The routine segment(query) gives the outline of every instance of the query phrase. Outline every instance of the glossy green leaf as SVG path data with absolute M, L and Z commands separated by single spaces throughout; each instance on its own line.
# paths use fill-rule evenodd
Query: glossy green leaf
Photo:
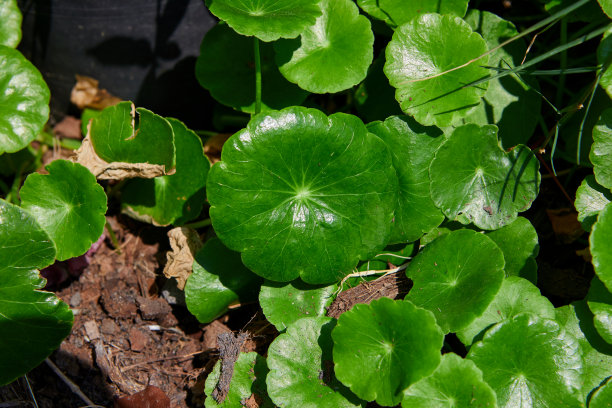
M 402 402 L 402 408 L 453 408 L 457 407 L 492 408 L 497 407 L 495 391 L 483 380 L 481 370 L 470 360 L 465 360 L 453 353 L 443 355 L 439 366 L 433 374 L 410 386 L 404 393 L 404 398 Z
M 575 207 L 578 212 L 578 219 L 581 223 L 582 227 L 585 231 L 590 231 L 597 218 L 597 215 L 604 209 L 606 205 L 612 201 L 612 194 L 609 189 L 603 187 L 597 183 L 593 175 L 588 175 L 582 182 L 576 193 Z
M 612 1 L 610 0 L 597 0 L 603 12 L 610 18 L 612 18 Z
M 293 322 L 305 317 L 310 317 L 325 316 L 326 312 L 326 307 L 330 305 L 337 289 L 337 285 L 317 286 L 309 285 L 298 279 L 292 282 L 287 283 L 283 283 L 268 281 L 263 284 L 259 296 L 259 301 L 262 309 L 267 320 L 275 326 L 277 330 L 282 331 Z
M 521 313 L 531 313 L 540 317 L 548 319 L 555 319 L 555 312 L 554 307 L 547 298 L 541 295 L 539 289 L 532 283 L 522 278 L 516 276 L 512 276 L 504 279 L 500 289 L 483 314 L 478 317 L 466 327 L 457 333 L 460 340 L 467 346 L 481 339 L 487 329 L 495 324 L 507 319 L 509 319 Z
M 48 234 L 39 226 L 34 218 L 21 208 L 0 200 L 0 333 L 0 385 L 7 384 L 39 365 L 60 343 L 69 334 L 72 324 L 73 316 L 67 305 L 59 300 L 54 294 L 38 290 L 45 286 L 45 280 L 40 277 L 36 269 L 46 267 L 53 262 L 55 255 L 55 247 Z
M 367 77 L 354 91 L 354 104 L 360 116 L 365 122 L 369 122 L 377 120 L 384 120 L 390 116 L 395 115 L 402 115 L 401 108 L 395 98 L 395 89 L 390 86 L 388 78 L 384 74 L 383 69 L 385 62 L 384 52 L 382 52 L 374 61 L 368 70 Z
M 578 340 L 583 361 L 583 377 L 581 391 L 582 401 L 586 401 L 588 395 L 607 378 L 611 375 L 610 370 L 612 366 L 612 345 L 605 342 L 597 332 L 593 324 L 593 316 L 584 300 L 555 309 L 556 315 L 556 320 L 562 328 Z
M 221 370 L 221 360 L 217 361 L 212 371 L 207 377 L 204 390 L 207 396 L 205 403 L 205 408 L 242 408 L 246 406 L 245 401 L 249 399 L 252 395 L 256 395 L 257 400 L 262 403 L 258 406 L 262 408 L 273 407 L 267 395 L 265 385 L 265 381 L 268 371 L 265 358 L 254 352 L 240 353 L 234 365 L 228 392 L 223 402 L 218 403 L 212 395 L 219 381 Z
M 594 277 L 587 295 L 586 300 L 589 307 L 594 316 L 593 320 L 595 328 L 600 335 L 607 343 L 612 344 L 612 294 L 597 277 Z
M 593 166 L 593 171 L 596 179 L 599 184 L 609 189 L 612 188 L 612 109 L 606 109 L 601 115 L 597 123 L 593 129 L 593 142 L 589 158 Z
M 175 160 L 174 136 L 171 126 L 167 120 L 143 108 L 135 108 L 131 102 L 125 101 L 113 106 L 105 108 L 99 115 L 92 119 L 90 133 L 91 141 L 97 155 L 107 162 L 146 163 L 164 165 L 167 172 L 174 168 Z
M 245 36 L 254 36 L 264 41 L 274 41 L 280 38 L 295 38 L 307 27 L 315 23 L 316 18 L 321 15 L 321 11 L 317 5 L 318 0 L 206 0 L 206 4 L 212 14 L 225 21 L 237 32 Z
M 612 408 L 612 377 L 601 387 L 594 393 L 591 399 L 589 404 L 589 408 Z M 609 14 L 612 15 L 612 6 Z
M 531 84 L 526 84 L 514 74 L 501 78 L 491 80 L 485 94 L 478 107 L 463 119 L 465 123 L 475 123 L 480 125 L 495 124 L 500 128 L 498 136 L 502 145 L 506 149 L 528 141 L 536 128 L 540 114 L 542 98 L 533 87 L 537 85 L 532 77 L 527 77 Z M 508 39 L 513 37 L 519 33 L 513 24 L 491 13 L 477 10 L 471 10 L 465 19 L 474 31 L 482 35 L 489 49 L 493 49 Z M 488 66 L 504 69 L 509 69 L 521 64 L 525 53 L 526 45 L 521 39 L 498 49 L 489 56 Z
M 431 191 L 433 201 L 449 219 L 465 218 L 479 228 L 489 230 L 499 228 L 514 221 L 518 212 L 527 210 L 538 194 L 540 181 L 539 164 L 534 154 L 526 146 L 520 145 L 507 153 L 499 147 L 495 126 L 464 125 L 456 129 L 437 151 L 430 167 Z
M 579 397 L 583 368 L 578 342 L 572 335 L 561 329 L 555 321 L 541 318 L 528 314 L 521 314 L 511 319 L 507 319 L 488 330 L 482 341 L 475 343 L 469 351 L 467 358 L 473 360 L 483 373 L 484 380 L 493 388 L 497 395 L 497 401 L 500 408 L 516 408 L 583 407 Z
M 608 95 L 612 95 L 612 69 L 610 69 L 609 59 L 612 58 L 612 36 L 609 34 L 612 34 L 612 27 L 610 27 L 604 34 L 597 49 L 597 62 L 603 66 L 607 65 L 604 72 L 601 74 L 600 79 L 599 86 L 605 90 Z
M 246 301 L 256 299 L 262 279 L 248 270 L 241 262 L 240 255 L 224 246 L 218 238 L 210 238 L 195 256 L 192 273 L 187 280 L 185 287 L 185 299 L 188 310 L 202 323 L 208 323 L 225 312 L 230 304 L 238 300 Z
M 99 116 L 102 111 L 88 108 L 84 108 L 82 112 L 81 117 L 81 132 L 83 137 L 87 136 L 88 130 L 87 130 L 90 120 L 98 116 Z
M 438 127 L 423 127 L 410 117 L 389 117 L 385 122 L 375 122 L 368 125 L 368 130 L 382 139 L 387 145 L 391 151 L 393 163 L 399 179 L 399 193 L 390 243 L 409 242 L 417 240 L 425 233 L 442 223 L 444 216 L 434 204 L 430 196 L 429 167 L 435 152 L 445 139 Z
M 533 268 L 537 268 L 536 262 L 531 262 L 538 255 L 539 249 L 538 238 L 537 233 L 530 221 L 522 217 L 518 217 L 515 221 L 499 229 L 487 233 L 487 236 L 493 240 L 502 251 L 504 255 L 505 263 L 504 271 L 506 277 L 513 276 L 519 276 L 531 280 L 535 277 L 537 272 Z
M 599 278 L 604 284 L 608 290 L 612 290 L 612 204 L 608 204 L 598 215 L 597 222 L 593 225 L 591 234 L 589 239 L 590 243 L 590 250 L 592 257 L 592 263 L 596 273 Z
M 329 408 L 338 408 L 364 406 L 362 402 L 348 389 L 339 382 L 334 373 L 334 357 L 332 361 L 332 350 L 333 346 L 331 333 L 336 323 L 335 319 L 325 317 L 302 318 L 288 327 L 286 333 L 280 335 L 269 345 L 267 362 L 270 370 L 266 379 L 269 396 L 276 405 L 282 407 Z
M 50 92 L 41 74 L 19 51 L 0 45 L 0 154 L 7 152 L 15 152 L 22 149 L 31 142 L 42 129 L 49 116 L 49 106 Z
M 322 0 L 318 3 L 323 13 L 317 20 L 315 24 L 305 29 L 297 39 L 275 42 L 276 60 L 281 73 L 291 82 L 298 84 L 301 88 L 314 93 L 330 93 L 337 92 L 350 88 L 363 80 L 373 59 L 373 47 L 374 37 L 369 20 L 360 14 L 357 6 L 350 0 Z
M 103 189 L 97 182 L 95 176 L 86 168 L 79 164 L 64 160 L 55 160 L 45 168 L 50 174 L 44 175 L 33 173 L 28 176 L 20 192 L 23 208 L 33 215 L 39 224 L 49 235 L 55 243 L 57 250 L 56 258 L 61 261 L 84 254 L 90 247 L 102 235 L 106 221 L 107 199 Z
M 443 341 L 443 334 L 438 326 L 432 313 L 420 308 L 409 302 L 395 301 L 384 297 L 367 304 L 358 304 L 339 317 L 337 326 L 332 333 L 334 344 L 333 355 L 336 366 L 335 371 L 338 379 L 362 399 L 369 401 L 375 400 L 379 405 L 392 406 L 397 405 L 402 399 L 402 393 L 407 387 L 432 373 L 440 362 L 440 351 Z
M 3 0 L 0 4 L 0 45 L 12 48 L 16 48 L 21 39 L 21 30 L 22 16 L 16 0 Z
M 201 45 L 201 52 L 196 63 L 196 77 L 201 85 L 208 90 L 215 99 L 224 104 L 245 112 L 254 113 L 255 109 L 255 63 L 253 39 L 239 35 L 226 25 L 220 23 L 208 31 Z M 274 50 L 271 44 L 260 44 L 260 50 L 262 81 L 262 110 L 276 110 L 293 105 L 301 105 L 308 93 L 285 79 L 281 74 L 276 66 Z
M 467 66 L 432 79 L 419 80 L 462 65 L 488 51 L 486 44 L 480 35 L 473 32 L 469 25 L 459 17 L 435 14 L 425 14 L 398 27 L 386 49 L 386 62 L 384 70 L 392 86 L 396 88 L 396 97 L 405 113 L 411 116 L 424 125 L 435 125 L 442 127 L 460 124 L 463 117 L 479 104 L 486 90 L 487 82 L 474 87 L 463 87 L 469 83 L 489 75 L 489 71 L 480 65 L 487 65 L 488 57 L 484 57 Z
M 369 133 L 361 121 L 353 116 L 339 113 L 328 117 L 316 110 L 295 107 L 255 116 L 245 129 L 232 136 L 224 145 L 221 161 L 213 166 L 208 176 L 207 193 L 211 206 L 210 215 L 216 232 L 229 248 L 241 252 L 245 265 L 261 276 L 274 281 L 290 281 L 300 277 L 303 281 L 313 284 L 334 282 L 346 275 L 356 266 L 359 259 L 368 259 L 383 249 L 389 237 L 397 193 L 397 179 L 387 147 L 378 137 Z
M 452 232 L 435 240 L 424 248 L 412 261 L 406 270 L 406 274 L 413 282 L 413 286 L 406 299 L 419 306 L 432 311 L 436 317 L 438 323 L 445 333 L 457 331 L 465 327 L 484 312 L 500 288 L 504 277 L 503 269 L 504 265 L 503 253 L 492 240 L 483 234 L 465 229 Z
M 167 119 L 173 129 L 176 151 L 176 172 L 168 176 L 162 176 L 151 179 L 134 178 L 128 181 L 122 190 L 122 205 L 139 214 L 151 217 L 156 224 L 163 225 L 181 225 L 199 216 L 205 201 L 205 187 L 210 163 L 204 154 L 201 139 L 181 122 L 175 119 Z
M 357 0 L 358 5 L 367 13 L 371 16 L 375 18 L 383 21 L 392 27 L 397 27 L 425 13 L 434 13 L 454 15 L 460 17 L 464 16 L 468 7 L 468 0 L 443 0 L 439 1 L 423 0 L 413 0 L 409 1 L 401 0 Z

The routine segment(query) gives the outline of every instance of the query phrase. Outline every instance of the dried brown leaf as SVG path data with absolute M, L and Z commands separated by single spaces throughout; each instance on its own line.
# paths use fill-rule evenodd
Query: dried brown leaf
M 90 77 L 80 75 L 76 75 L 76 79 L 77 81 L 71 92 L 70 101 L 80 109 L 89 108 L 99 110 L 101 110 L 109 106 L 115 105 L 121 101 L 121 99 L 111 94 L 105 89 L 99 89 L 99 81 Z
M 191 273 L 195 254 L 201 249 L 203 245 L 198 234 L 194 229 L 183 227 L 178 227 L 168 231 L 168 236 L 170 241 L 171 249 L 167 254 L 167 263 L 163 272 L 167 278 L 176 278 L 178 288 L 183 290 L 187 279 Z

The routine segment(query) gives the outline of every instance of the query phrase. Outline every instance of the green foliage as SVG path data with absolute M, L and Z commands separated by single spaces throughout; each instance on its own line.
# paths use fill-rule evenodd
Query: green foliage
M 595 278 L 591 282 L 591 286 L 586 298 L 587 303 L 593 315 L 593 319 L 594 327 L 600 335 L 607 343 L 612 344 L 612 294 L 603 284 L 599 279 Z
M 210 214 L 216 233 L 229 248 L 241 252 L 244 264 L 259 275 L 274 281 L 290 281 L 299 277 L 307 283 L 330 283 L 340 279 L 356 266 L 359 259 L 368 259 L 384 247 L 389 237 L 397 193 L 397 179 L 388 150 L 380 139 L 369 133 L 361 121 L 356 117 L 339 113 L 328 117 L 316 110 L 295 107 L 276 112 L 254 116 L 245 129 L 232 136 L 225 144 L 220 162 L 213 166 L 208 176 L 207 193 L 211 205 Z
M 0 44 L 0 154 L 7 152 L 15 152 L 22 149 L 30 143 L 42 129 L 48 118 L 50 93 L 48 88 L 40 72 L 18 51 Z
M 593 170 L 595 178 L 599 184 L 609 189 L 612 188 L 612 161 L 611 157 L 612 153 L 612 109 L 606 109 L 601 115 L 593 130 L 593 142 L 589 158 L 594 167 Z
M 21 29 L 22 15 L 16 0 L 4 0 L 0 5 L 0 46 L 5 46 L 13 48 L 16 48 L 21 39 Z
M 379 405 L 392 406 L 397 405 L 402 399 L 402 391 L 412 384 L 432 373 L 440 362 L 440 350 L 443 340 L 443 334 L 436 322 L 432 313 L 416 306 L 410 302 L 394 301 L 384 297 L 369 304 L 358 304 L 340 316 L 337 326 L 332 333 L 334 343 L 333 356 L 336 376 L 358 396 L 367 401 L 376 401 Z
M 592 175 L 588 175 L 582 182 L 576 193 L 575 205 L 578 212 L 578 220 L 582 223 L 582 228 L 586 231 L 590 231 L 597 218 L 597 216 L 612 200 L 612 194 L 609 189 L 604 188 L 595 181 L 595 177 Z
M 597 275 L 607 288 L 608 290 L 612 290 L 612 205 L 608 204 L 598 215 L 597 222 L 593 225 L 590 240 L 590 249 L 592 256 L 592 260 L 593 266 Z
M 468 0 L 444 0 L 433 2 L 429 0 L 412 0 L 408 3 L 403 0 L 357 0 L 358 5 L 367 13 L 374 18 L 382 20 L 392 27 L 397 27 L 425 13 L 430 13 L 449 14 L 461 17 L 465 15 L 468 5 Z

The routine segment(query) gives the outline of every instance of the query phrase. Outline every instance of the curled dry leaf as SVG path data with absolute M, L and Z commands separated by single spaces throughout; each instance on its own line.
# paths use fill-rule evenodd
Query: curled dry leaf
M 90 77 L 80 75 L 76 75 L 76 79 L 77 81 L 71 92 L 70 101 L 80 109 L 88 108 L 100 110 L 118 103 L 121 102 L 121 99 L 111 94 L 105 89 L 99 89 L 99 81 Z
M 187 278 L 191 275 L 194 259 L 194 255 L 201 249 L 203 245 L 197 232 L 190 228 L 182 227 L 178 227 L 167 232 L 172 250 L 167 253 L 167 263 L 163 272 L 167 278 L 176 278 L 178 289 L 184 290 Z
M 77 151 L 74 161 L 86 167 L 100 180 L 120 180 L 137 177 L 144 178 L 154 178 L 159 176 L 175 174 L 175 168 L 167 173 L 164 165 L 144 163 L 138 163 L 116 162 L 108 163 L 97 155 L 94 149 L 88 134 Z

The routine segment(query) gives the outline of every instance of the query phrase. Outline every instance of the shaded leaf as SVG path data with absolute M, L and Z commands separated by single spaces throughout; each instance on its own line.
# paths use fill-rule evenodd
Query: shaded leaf
M 600 280 L 604 283 L 608 290 L 612 290 L 612 205 L 608 204 L 599 214 L 596 222 L 593 226 L 589 239 L 590 243 L 590 249 L 592 256 L 592 263 L 595 271 Z
M 596 276 L 593 279 L 588 293 L 586 299 L 589 308 L 593 314 L 593 319 L 594 327 L 600 335 L 607 343 L 612 344 L 612 294 Z
M 504 255 L 505 263 L 504 271 L 506 277 L 513 276 L 519 276 L 534 282 L 537 272 L 534 267 L 537 269 L 537 265 L 534 261 L 539 251 L 538 236 L 535 229 L 528 219 L 519 216 L 515 221 L 497 230 L 488 232 L 487 236 L 493 240 L 502 251 Z
M 357 0 L 358 5 L 367 13 L 373 17 L 384 21 L 392 27 L 396 27 L 405 23 L 425 13 L 451 14 L 460 17 L 464 16 L 468 7 L 468 0 L 443 0 L 433 2 L 429 0 L 412 0 L 408 2 L 404 0 Z

